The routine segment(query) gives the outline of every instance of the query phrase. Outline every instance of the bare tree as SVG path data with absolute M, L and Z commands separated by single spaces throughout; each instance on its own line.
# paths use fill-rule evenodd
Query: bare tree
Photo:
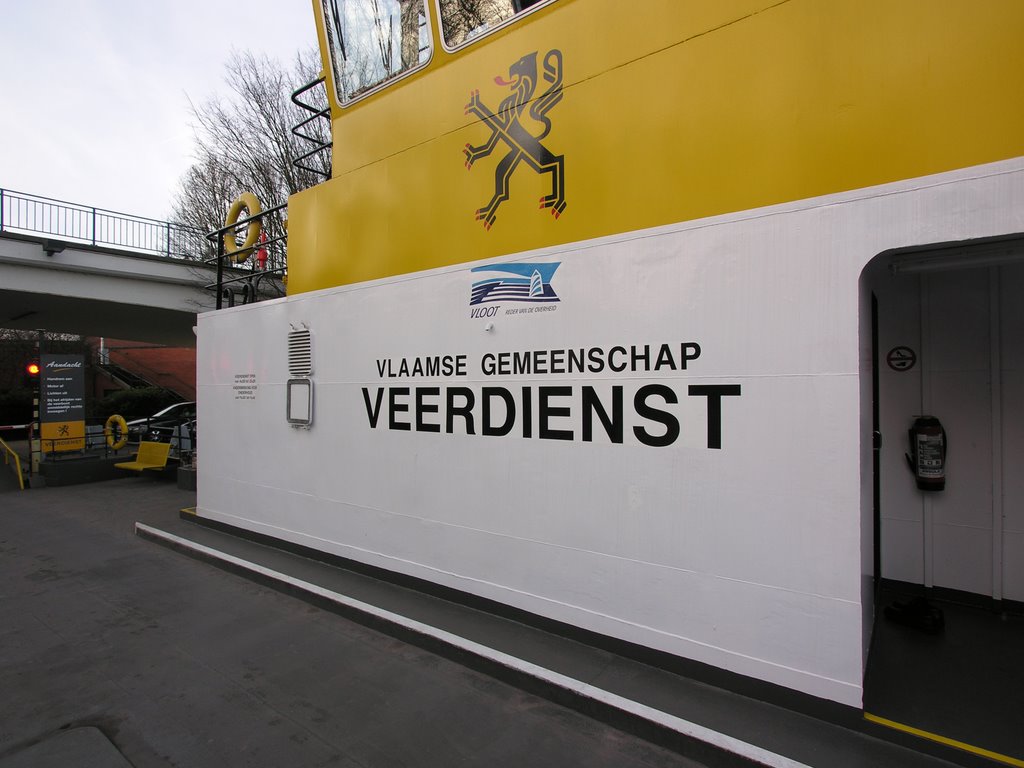
M 320 68 L 319 54 L 314 50 L 298 55 L 289 71 L 269 58 L 248 52 L 234 52 L 227 66 L 226 80 L 230 90 L 228 96 L 215 98 L 192 108 L 197 149 L 195 161 L 180 181 L 174 204 L 175 220 L 207 232 L 223 227 L 229 205 L 242 192 L 253 192 L 266 209 L 285 202 L 290 194 L 311 186 L 331 172 L 329 151 L 308 159 L 304 162 L 321 173 L 293 166 L 295 160 L 313 146 L 292 134 L 291 128 L 311 115 L 291 102 L 292 91 L 317 78 Z M 304 131 L 327 140 L 330 134 L 327 120 L 309 124 Z M 264 224 L 271 238 L 283 233 L 283 217 L 268 217 Z M 270 267 L 283 264 L 283 249 L 270 248 Z
M 511 0 L 440 0 L 441 22 L 446 42 L 450 45 L 455 45 L 510 17 L 521 9 Z

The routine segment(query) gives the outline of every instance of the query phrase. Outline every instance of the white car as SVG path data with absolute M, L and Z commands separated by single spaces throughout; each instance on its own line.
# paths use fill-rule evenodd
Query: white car
M 196 417 L 196 402 L 180 402 L 169 406 L 147 418 L 135 419 L 127 422 L 129 438 L 130 442 L 137 442 L 141 440 L 148 440 L 160 442 L 168 442 L 179 432 L 181 425 L 188 424 L 194 421 Z

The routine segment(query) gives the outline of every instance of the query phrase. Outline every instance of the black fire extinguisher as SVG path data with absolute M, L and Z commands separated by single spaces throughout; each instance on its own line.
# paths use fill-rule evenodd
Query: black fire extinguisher
M 939 420 L 932 416 L 925 415 L 917 417 L 908 432 L 911 454 L 906 456 L 911 469 L 915 476 L 917 488 L 923 491 L 942 491 L 945 486 L 947 443 L 945 430 Z

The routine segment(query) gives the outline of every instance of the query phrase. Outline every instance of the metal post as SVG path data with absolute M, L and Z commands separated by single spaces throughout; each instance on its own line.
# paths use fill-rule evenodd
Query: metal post
M 171 229 L 170 222 L 165 222 L 166 228 L 166 254 L 169 258 L 171 254 Z
M 45 332 L 41 329 L 37 331 L 38 337 L 36 343 L 36 358 L 39 362 L 40 370 L 36 377 L 35 386 L 33 394 L 33 422 L 34 436 L 30 443 L 30 476 L 38 474 L 42 451 L 42 445 L 41 412 L 43 407 L 41 385 L 43 376 L 42 367 L 42 359 L 45 347 Z
M 222 290 L 223 272 L 224 250 L 224 237 L 217 237 L 217 287 L 216 310 L 222 309 Z
M 4 228 L 4 189 L 0 187 L 0 232 L 2 232 Z
M 96 246 L 96 210 L 94 206 L 91 210 L 92 212 L 92 239 L 92 245 Z

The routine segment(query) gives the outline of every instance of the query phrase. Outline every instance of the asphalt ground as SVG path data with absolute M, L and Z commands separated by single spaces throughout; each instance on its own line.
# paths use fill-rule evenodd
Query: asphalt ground
M 780 768 L 929 768 L 992 765 L 986 758 L 864 721 L 853 711 L 815 716 L 695 679 L 461 603 L 200 525 L 179 509 L 195 504 L 195 493 L 149 476 L 82 485 L 10 491 L 0 478 L 0 709 L 0 768 L 120 768 L 125 765 L 250 766 L 444 766 L 483 765 L 750 766 L 752 760 Z
M 0 766 L 63 766 L 70 734 L 105 736 L 84 740 L 74 765 L 108 765 L 110 745 L 133 766 L 533 766 L 694 766 L 720 764 L 686 758 L 441 657 L 254 582 L 158 546 L 134 535 L 135 521 L 154 524 L 177 518 L 178 509 L 195 503 L 194 493 L 142 476 L 88 485 L 0 492 L 0 691 Z

